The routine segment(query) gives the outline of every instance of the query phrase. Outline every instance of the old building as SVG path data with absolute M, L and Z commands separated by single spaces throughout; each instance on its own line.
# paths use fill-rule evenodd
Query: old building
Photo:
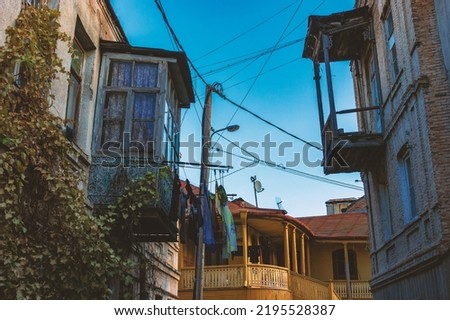
M 240 198 L 227 202 L 236 227 L 237 251 L 228 257 L 224 256 L 223 251 L 225 232 L 216 232 L 216 244 L 206 250 L 203 280 L 203 299 L 226 300 L 230 299 L 247 300 L 257 299 L 264 300 L 278 299 L 282 300 L 315 299 L 372 299 L 369 286 L 370 268 L 367 213 L 351 213 L 299 218 L 294 218 L 281 209 L 259 208 Z M 180 245 L 180 266 L 181 278 L 179 288 L 180 299 L 192 299 L 193 295 L 195 262 L 194 256 L 195 248 L 195 238 L 188 238 L 187 242 Z
M 95 214 L 99 213 L 118 199 L 133 180 L 143 177 L 149 172 L 154 172 L 159 199 L 146 207 L 134 231 L 132 259 L 141 267 L 129 271 L 135 278 L 132 298 L 155 299 L 177 299 L 179 274 L 177 270 L 178 254 L 177 238 L 178 234 L 177 217 L 169 217 L 172 206 L 172 193 L 177 170 L 181 108 L 187 108 L 193 100 L 192 84 L 186 57 L 183 53 L 130 46 L 109 1 L 105 0 L 41 1 L 24 0 L 3 2 L 0 18 L 0 45 L 4 45 L 6 28 L 13 25 L 22 8 L 29 6 L 47 6 L 60 12 L 59 22 L 62 31 L 71 37 L 73 53 L 69 53 L 67 44 L 60 43 L 57 52 L 69 74 L 69 82 L 63 74 L 52 82 L 54 101 L 51 111 L 60 118 L 64 124 L 62 131 L 77 152 L 75 156 L 71 155 L 74 169 L 84 172 L 85 179 L 78 185 L 86 191 L 86 208 Z M 113 298 L 121 298 L 120 283 L 113 283 L 114 292 Z
M 428 1 L 404 0 L 399 1 L 379 0 L 357 0 L 354 10 L 323 16 L 311 16 L 303 56 L 312 60 L 314 65 L 324 156 L 324 171 L 328 174 L 346 172 L 361 172 L 368 201 L 372 268 L 371 290 L 377 299 L 450 299 L 450 256 L 449 252 L 450 234 L 449 205 L 450 173 L 448 169 L 450 145 L 449 121 L 450 117 L 449 48 L 450 4 L 443 0 Z M 331 72 L 332 64 L 341 61 L 349 61 L 353 77 L 356 107 L 352 109 L 345 109 L 335 104 Z M 347 131 L 339 117 L 351 114 L 358 123 L 358 132 Z M 326 83 L 327 99 L 322 99 L 322 82 Z M 325 73 L 321 82 L 320 65 L 325 66 Z

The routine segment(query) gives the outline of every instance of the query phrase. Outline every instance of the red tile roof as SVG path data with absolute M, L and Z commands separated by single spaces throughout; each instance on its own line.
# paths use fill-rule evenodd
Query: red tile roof
M 291 217 L 285 210 L 266 208 L 259 208 L 241 198 L 236 199 L 228 202 L 230 210 L 234 216 L 239 216 L 241 211 L 247 211 L 248 217 L 263 218 L 278 218 L 294 224 L 300 227 L 311 235 L 319 239 L 349 239 L 368 240 L 368 227 L 367 214 L 358 212 L 338 214 L 323 216 L 316 216 L 297 218 Z M 354 209 L 358 209 L 364 205 L 366 201 L 359 201 L 357 199 L 358 204 Z M 199 188 L 191 184 L 194 193 L 199 195 Z M 181 180 L 182 187 L 185 188 L 186 182 Z
M 296 218 L 306 225 L 312 232 L 315 237 L 326 239 L 368 239 L 368 219 L 366 213 L 346 213 L 342 214 L 338 214 L 322 216 L 319 216 Z

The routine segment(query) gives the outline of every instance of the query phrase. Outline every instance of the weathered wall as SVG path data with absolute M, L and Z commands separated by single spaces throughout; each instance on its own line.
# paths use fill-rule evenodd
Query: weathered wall
M 366 190 L 369 194 L 371 210 L 371 245 L 373 285 L 381 291 L 381 284 L 411 270 L 448 250 L 450 235 L 450 223 L 448 194 L 450 190 L 450 171 L 448 165 L 450 158 L 450 128 L 448 124 L 450 120 L 450 88 L 446 65 L 450 56 L 448 26 L 449 20 L 448 1 L 434 1 L 412 0 L 390 1 L 362 0 L 357 2 L 358 6 L 367 5 L 371 7 L 380 75 L 386 146 L 386 153 L 378 169 L 364 175 Z M 399 153 L 406 144 L 410 153 L 415 197 L 417 208 L 417 216 L 410 220 L 405 218 L 405 208 L 402 199 Z M 389 71 L 388 51 L 383 20 L 390 6 L 393 15 L 396 45 L 400 72 L 395 79 L 391 79 Z M 398 287 L 404 289 L 407 285 L 412 298 L 415 294 L 411 291 L 420 289 L 411 284 L 415 281 L 412 276 L 410 282 L 406 280 Z M 384 204 L 381 200 L 383 187 L 388 192 Z M 383 297 L 381 293 L 375 297 Z
M 21 7 L 21 2 L 19 1 L 14 0 L 10 0 L 3 3 L 2 4 L 2 12 L 0 15 L 0 46 L 3 46 L 5 41 L 6 36 L 5 33 L 6 28 L 14 24 L 15 19 L 19 15 Z

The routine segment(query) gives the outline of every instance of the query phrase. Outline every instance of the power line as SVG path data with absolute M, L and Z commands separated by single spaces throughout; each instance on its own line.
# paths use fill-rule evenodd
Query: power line
M 350 184 L 335 180 L 319 176 L 284 166 L 284 165 L 272 163 L 268 161 L 260 159 L 241 147 L 239 145 L 225 137 L 222 137 L 227 141 L 238 148 L 243 152 L 249 155 L 251 159 L 246 157 L 237 155 L 231 152 L 223 150 L 216 148 L 217 151 L 220 151 L 225 153 L 248 161 L 253 161 L 250 165 L 244 167 L 246 168 L 255 163 L 255 162 L 259 164 L 263 164 L 269 167 L 273 168 L 292 174 L 314 180 L 334 185 L 348 188 L 360 191 L 364 190 L 363 188 Z
M 271 72 L 281 68 L 285 66 L 300 60 L 300 57 L 298 57 L 287 62 L 270 69 L 262 73 L 261 75 L 264 75 Z M 255 75 L 254 77 L 248 78 L 246 79 L 229 86 L 225 89 L 229 89 L 239 85 L 243 83 L 251 80 L 255 78 Z
M 259 77 L 265 68 L 268 62 L 272 56 L 274 50 L 272 50 L 264 63 L 255 79 L 242 100 L 240 104 L 242 104 L 246 99 L 256 83 L 259 78 Z M 292 22 L 298 11 L 302 5 L 304 1 L 305 0 L 302 0 L 299 4 L 295 11 L 284 30 L 276 43 L 273 47 L 273 49 L 277 48 L 277 47 L 283 38 L 283 36 Z M 230 120 L 228 124 L 233 120 L 234 116 L 230 119 Z
M 277 125 L 265 119 L 239 104 L 228 98 L 223 94 L 218 95 L 233 105 L 237 107 L 241 110 L 245 111 L 253 116 L 258 119 L 269 125 L 290 136 L 295 139 L 300 141 L 318 150 L 322 151 L 322 149 L 299 137 L 291 133 Z M 185 51 L 169 22 L 161 3 L 160 4 L 160 0 L 154 0 L 157 6 L 162 15 L 164 21 L 167 25 L 171 34 L 180 50 L 184 52 Z M 204 78 L 197 69 L 187 55 L 186 56 L 187 60 L 193 70 L 204 84 L 208 86 L 208 84 Z
M 155 0 L 155 3 L 162 16 L 162 17 L 172 36 L 179 49 L 180 50 L 184 53 L 186 53 L 177 36 L 169 22 L 169 21 L 162 5 L 160 0 Z M 186 54 L 186 58 L 191 67 L 197 75 L 202 81 L 205 85 L 208 85 L 206 81 L 199 72 L 194 65 L 190 59 Z
M 261 163 L 267 166 L 275 168 L 293 174 L 318 181 L 352 189 L 362 191 L 363 188 L 331 179 L 318 176 L 280 165 L 277 165 L 264 160 L 259 159 L 230 140 L 221 135 L 225 139 L 236 146 L 242 151 L 250 155 L 254 159 L 244 158 L 248 161 L 253 161 L 248 166 L 237 170 L 225 176 L 228 176 L 246 168 L 256 163 Z M 223 93 L 219 93 L 219 96 L 233 105 L 234 105 L 239 109 L 245 111 L 261 121 L 302 142 L 316 149 L 321 150 L 322 149 L 291 133 L 267 120 L 266 120 L 248 109 L 228 98 Z M 185 52 L 173 29 L 170 25 L 163 8 L 159 0 L 155 0 L 155 1 L 171 34 L 180 50 Z M 194 71 L 204 84 L 208 85 L 206 81 L 195 67 L 191 60 L 186 56 L 188 62 Z M 230 152 L 221 150 L 226 153 Z M 234 154 L 230 153 L 231 155 L 238 156 Z M 197 114 L 200 121 L 198 113 Z M 303 3 L 303 1 L 299 4 Z M 197 92 L 196 94 L 198 98 Z
M 276 47 L 272 47 L 264 49 L 251 53 L 237 57 L 227 59 L 207 65 L 198 68 L 200 69 L 216 65 L 230 61 L 236 60 L 236 61 L 209 71 L 202 75 L 207 76 L 227 69 L 238 65 L 250 60 L 252 60 L 274 52 L 291 46 L 301 42 L 305 40 L 305 38 L 300 38 L 295 40 L 294 40 Z
M 222 98 L 238 108 L 239 109 L 244 111 L 250 114 L 261 121 L 275 128 L 291 137 L 304 143 L 320 151 L 323 151 L 323 149 L 293 134 L 289 132 L 277 125 L 263 118 L 252 111 L 243 106 L 228 98 L 224 95 L 221 95 Z
M 272 47 L 273 49 L 270 53 L 260 70 L 256 77 L 254 79 L 251 85 L 247 91 L 247 92 L 240 103 L 240 106 L 245 101 L 251 91 L 263 72 L 272 55 L 274 51 L 282 40 L 285 33 L 292 22 L 298 11 L 302 5 L 304 1 L 305 0 L 302 0 L 297 7 L 294 13 L 286 26 L 278 40 L 274 46 Z M 236 109 L 227 124 L 227 126 L 230 124 L 236 115 L 239 109 Z
M 241 33 L 235 37 L 229 40 L 223 44 L 218 47 L 215 48 L 196 59 L 193 61 L 197 61 L 221 49 L 222 48 L 238 39 L 254 30 L 260 26 L 267 22 L 289 8 L 290 7 L 294 5 L 296 1 L 295 1 L 282 9 L 271 16 L 248 30 Z

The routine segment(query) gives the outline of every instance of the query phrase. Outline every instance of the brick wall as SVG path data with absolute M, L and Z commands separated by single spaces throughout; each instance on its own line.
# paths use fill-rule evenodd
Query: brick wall
M 406 270 L 413 269 L 419 264 L 448 249 L 450 236 L 449 192 L 450 188 L 450 87 L 444 62 L 444 58 L 434 2 L 425 0 L 406 0 L 396 1 L 358 0 L 356 6 L 367 5 L 371 8 L 380 75 L 385 133 L 386 153 L 377 170 L 364 175 L 366 182 L 366 191 L 370 192 L 371 214 L 372 267 L 375 285 Z M 413 168 L 413 177 L 418 216 L 411 221 L 405 221 L 400 184 L 400 175 L 398 153 L 407 143 Z M 389 60 L 383 21 L 389 7 L 394 17 L 395 40 L 400 72 L 396 78 L 392 79 L 389 72 Z M 388 215 L 382 212 L 383 208 L 381 201 L 381 185 L 386 186 L 388 193 Z M 392 232 L 386 232 L 386 222 L 392 226 Z M 447 25 L 441 18 L 439 23 L 442 27 Z M 357 92 L 357 101 L 365 101 L 359 97 Z

